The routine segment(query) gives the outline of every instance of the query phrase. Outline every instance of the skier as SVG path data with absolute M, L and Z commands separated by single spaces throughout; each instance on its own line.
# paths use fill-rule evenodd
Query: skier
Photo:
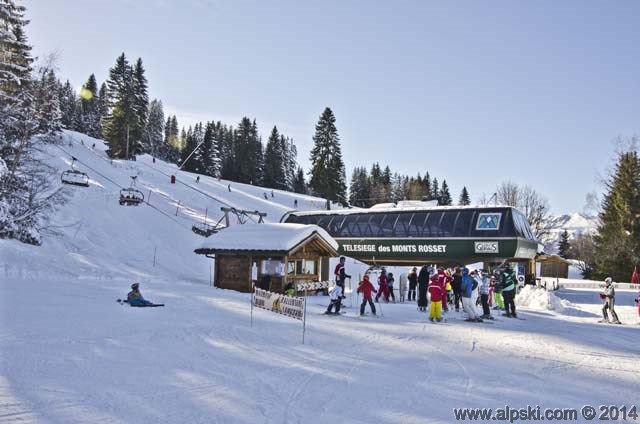
M 454 297 L 455 311 L 459 311 L 461 300 L 462 287 L 461 289 L 462 281 L 462 274 L 460 268 L 457 266 L 453 275 L 452 290 L 453 288 Z
M 367 303 L 369 304 L 371 311 L 374 316 L 376 315 L 376 309 L 372 299 L 372 293 L 375 293 L 376 291 L 374 287 L 369 280 L 369 276 L 365 274 L 364 278 L 359 284 L 357 289 L 357 293 L 363 293 L 363 299 L 362 303 L 360 307 L 360 316 L 363 316 L 365 312 L 365 307 Z
M 232 185 L 228 184 L 228 191 L 231 192 L 231 186 Z
M 297 208 L 298 206 L 298 202 L 296 198 L 294 201 L 294 208 L 298 209 Z
M 478 274 L 477 270 L 474 270 L 470 272 L 470 274 L 473 280 L 472 283 L 472 293 L 471 298 L 472 306 L 476 312 L 476 315 L 480 315 L 476 307 L 478 306 L 479 300 L 479 294 L 478 287 L 479 285 Z
M 495 303 L 494 310 L 504 310 L 504 304 L 502 294 L 502 284 L 500 278 L 499 272 L 496 270 L 491 280 L 494 290 L 494 299 Z
M 429 320 L 434 323 L 434 319 L 438 322 L 442 322 L 442 305 L 443 301 L 446 301 L 446 295 L 445 286 L 447 278 L 443 267 L 439 267 L 436 274 L 431 277 L 428 290 L 430 295 L 431 301 Z
M 409 282 L 409 287 L 408 300 L 411 301 L 415 301 L 416 299 L 416 289 L 418 280 L 417 269 L 416 267 L 413 267 L 411 271 L 408 275 L 407 278 Z
M 296 290 L 295 290 L 293 282 L 289 282 L 285 285 L 284 290 L 284 294 L 288 296 L 295 296 L 296 294 Z
M 450 273 L 450 271 L 447 271 L 447 279 L 445 285 L 446 296 L 446 300 L 443 304 L 445 311 L 448 311 L 449 307 L 449 306 L 453 306 L 453 301 L 454 297 L 452 285 L 453 278 Z
M 268 198 L 267 194 L 265 193 L 267 192 L 263 192 L 264 199 L 267 200 Z
M 387 282 L 389 296 L 392 300 L 393 303 L 395 303 L 394 289 L 394 285 L 395 279 L 394 281 L 393 273 L 388 273 Z
M 343 291 L 341 286 L 336 285 L 330 292 L 330 298 L 331 300 L 325 313 L 326 314 L 331 314 L 340 315 L 340 310 Z M 332 310 L 335 306 L 335 313 L 332 312 Z
M 149 307 L 164 306 L 164 304 L 155 304 L 151 302 L 144 299 L 139 290 L 139 283 L 135 282 L 131 285 L 131 291 L 127 295 L 127 299 L 123 302 L 129 303 L 130 306 L 135 307 Z
M 383 295 L 385 303 L 389 303 L 389 291 L 387 274 L 384 268 L 381 270 L 381 274 L 378 279 L 378 286 L 379 286 L 375 301 L 378 302 L 381 295 Z
M 335 267 L 334 274 L 336 285 L 342 286 L 342 299 L 347 298 L 344 296 L 345 290 L 345 282 L 346 278 L 351 278 L 351 276 L 346 274 L 345 267 L 346 258 L 343 256 L 341 256 L 339 262 Z
M 430 273 L 429 267 L 427 265 L 423 265 L 418 276 L 418 302 L 419 311 L 426 312 L 428 304 L 427 295 Z
M 605 287 L 604 291 L 599 295 L 604 300 L 604 304 L 602 309 L 603 319 L 598 322 L 605 323 L 609 323 L 609 320 L 607 310 L 609 310 L 613 319 L 610 323 L 617 324 L 621 324 L 617 315 L 615 311 L 615 289 L 612 283 L 612 278 L 608 276 L 605 280 Z
M 516 277 L 514 272 L 507 262 L 504 266 L 504 270 L 502 273 L 502 296 L 504 301 L 505 311 L 505 316 L 510 317 L 517 318 L 515 305 L 514 298 L 515 300 L 516 284 Z
M 482 321 L 482 319 L 477 316 L 474 305 L 472 303 L 471 299 L 473 288 L 473 282 L 474 280 L 470 274 L 468 268 L 464 267 L 462 270 L 461 297 L 462 302 L 462 306 L 464 310 L 468 315 L 467 321 Z
M 200 176 L 197 176 L 196 181 L 194 182 L 199 183 L 200 179 Z
M 479 285 L 479 291 L 483 310 L 483 314 L 480 318 L 487 319 L 493 319 L 491 316 L 489 304 L 490 280 L 488 273 L 483 269 L 478 277 Z
M 399 283 L 399 294 L 400 302 L 402 303 L 404 302 L 406 298 L 407 284 L 407 274 L 403 272 L 400 276 Z
M 271 195 L 272 199 L 274 196 L 274 192 L 275 191 L 271 190 Z

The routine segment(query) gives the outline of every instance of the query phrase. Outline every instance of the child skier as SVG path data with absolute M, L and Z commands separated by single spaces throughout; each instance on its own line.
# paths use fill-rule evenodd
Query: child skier
M 375 293 L 376 291 L 374 287 L 369 280 L 369 276 L 365 275 L 363 279 L 359 284 L 357 289 L 357 293 L 363 293 L 363 299 L 362 303 L 360 307 L 360 315 L 363 316 L 364 314 L 367 301 L 374 316 L 376 315 L 376 309 L 372 299 L 372 293 Z
M 341 306 L 342 296 L 342 286 L 336 285 L 330 292 L 330 298 L 331 300 L 325 313 L 326 314 L 332 314 L 339 315 Z M 332 310 L 335 306 L 335 313 L 332 312 Z
M 389 291 L 386 272 L 383 268 L 379 277 L 378 282 L 379 288 L 376 296 L 375 301 L 378 302 L 381 295 L 383 295 L 384 299 L 384 300 L 387 304 L 389 301 Z
M 395 279 L 394 281 L 393 273 L 388 273 L 387 283 L 389 295 L 392 300 L 393 303 L 395 303 L 394 289 L 394 285 Z
M 428 290 L 431 298 L 431 302 L 429 320 L 434 323 L 434 319 L 438 322 L 442 322 L 442 303 L 446 300 L 445 283 L 447 277 L 442 266 L 436 271 L 438 272 L 431 277 Z
M 131 291 L 127 295 L 127 299 L 123 302 L 129 303 L 130 306 L 135 307 L 153 307 L 164 306 L 164 304 L 155 304 L 151 302 L 144 299 L 139 290 L 139 283 L 136 282 L 131 285 Z

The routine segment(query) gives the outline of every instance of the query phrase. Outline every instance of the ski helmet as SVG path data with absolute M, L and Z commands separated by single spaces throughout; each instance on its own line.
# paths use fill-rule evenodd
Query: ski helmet
M 131 289 L 137 289 L 139 287 L 139 283 L 135 282 L 131 285 Z
M 610 285 L 612 283 L 612 279 L 611 277 L 607 277 L 605 280 L 605 284 L 608 285 Z

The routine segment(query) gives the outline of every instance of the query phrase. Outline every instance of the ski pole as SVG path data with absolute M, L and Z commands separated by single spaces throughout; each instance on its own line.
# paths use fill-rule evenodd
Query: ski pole
M 353 307 L 352 300 L 352 291 L 351 278 L 349 275 L 349 281 L 350 297 L 350 307 Z

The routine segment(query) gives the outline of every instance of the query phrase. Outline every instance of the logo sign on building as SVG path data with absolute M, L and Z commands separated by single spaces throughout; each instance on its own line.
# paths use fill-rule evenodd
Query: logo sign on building
M 256 307 L 267 310 L 300 320 L 304 319 L 305 300 L 301 297 L 288 296 L 256 288 L 253 298 L 253 305 Z
M 477 220 L 476 230 L 499 230 L 499 227 L 501 219 L 502 213 L 480 213 Z
M 475 253 L 484 254 L 499 254 L 499 241 L 483 241 L 481 242 L 474 242 L 474 247 Z

